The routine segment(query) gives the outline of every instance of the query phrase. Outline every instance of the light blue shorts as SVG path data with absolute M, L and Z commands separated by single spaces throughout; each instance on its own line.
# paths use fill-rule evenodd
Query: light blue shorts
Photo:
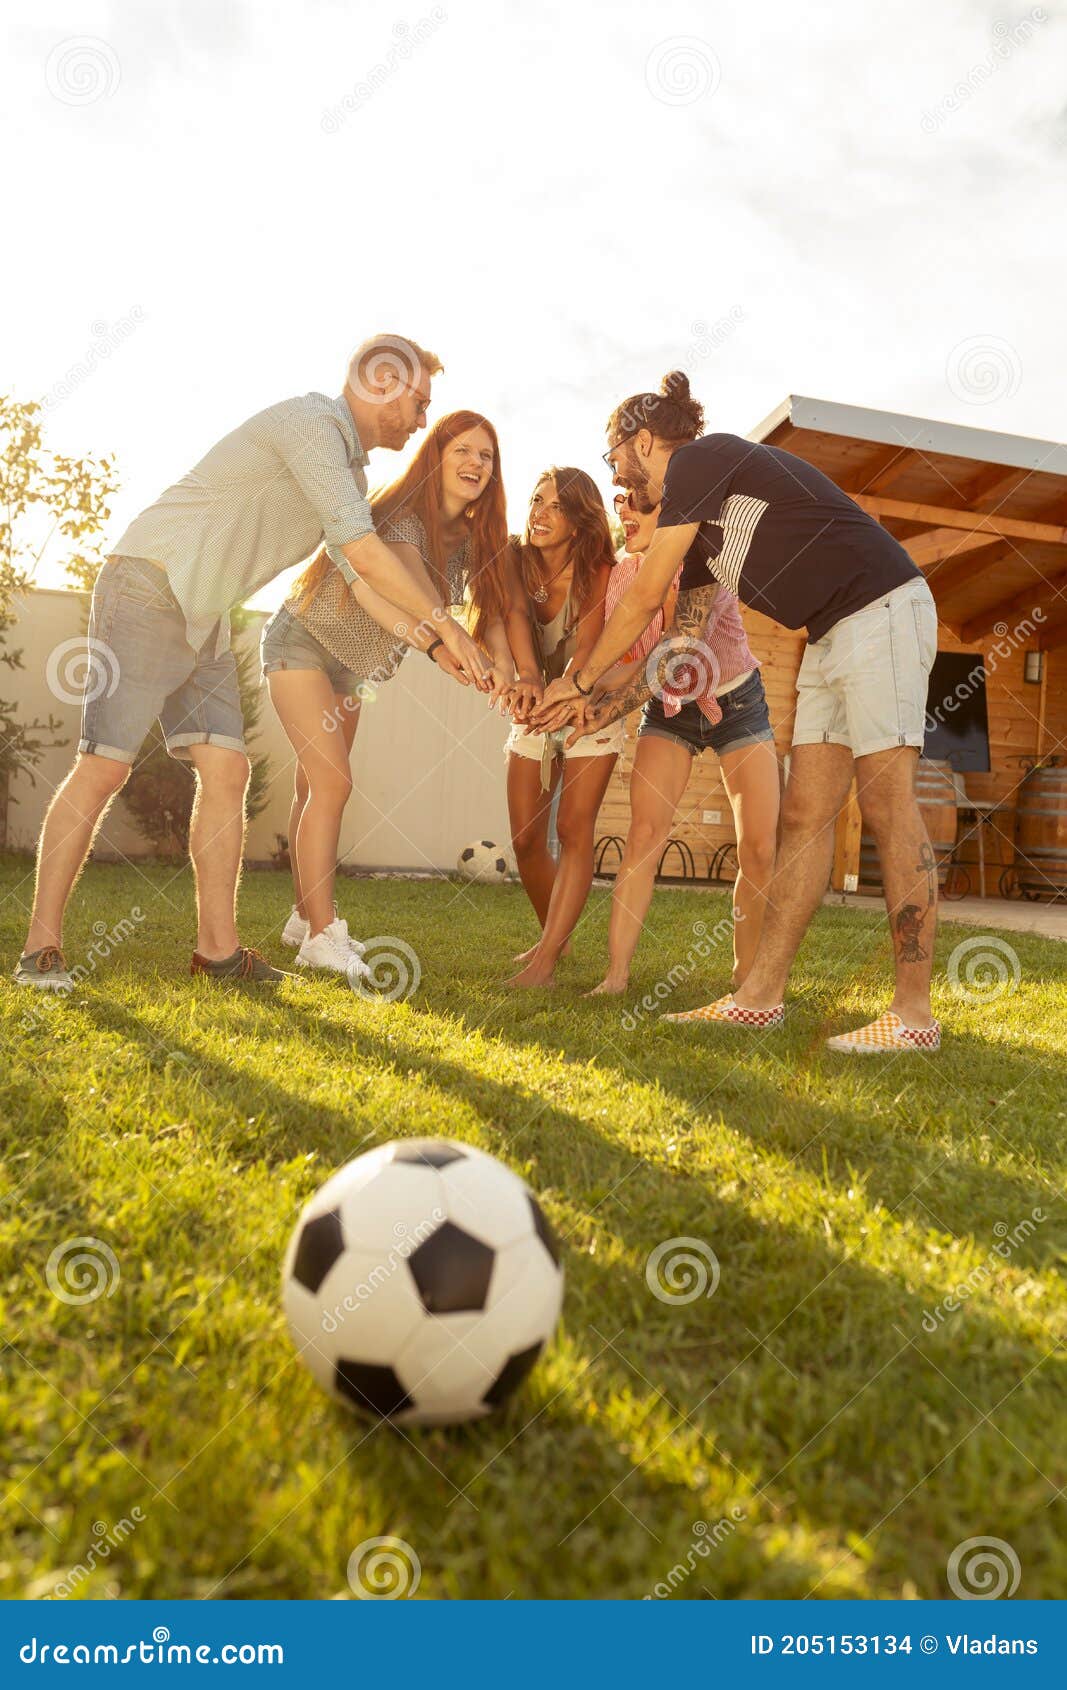
M 322 670 L 336 694 L 360 699 L 363 680 L 331 655 L 300 621 L 283 605 L 264 626 L 261 637 L 261 664 L 264 677 L 276 671 Z
M 214 633 L 197 652 L 188 643 L 185 618 L 162 569 L 143 559 L 115 556 L 107 559 L 96 580 L 90 613 L 87 672 L 84 684 L 80 751 L 132 764 L 152 724 L 158 720 L 170 755 L 187 760 L 190 746 L 209 744 L 243 752 L 244 732 L 235 659 L 230 649 L 214 656 Z

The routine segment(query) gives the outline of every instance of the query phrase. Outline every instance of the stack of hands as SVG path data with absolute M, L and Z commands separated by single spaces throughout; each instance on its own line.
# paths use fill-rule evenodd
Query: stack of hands
M 580 693 L 567 675 L 553 681 L 546 688 L 540 676 L 517 676 L 496 665 L 470 641 L 461 654 L 450 649 L 447 641 L 433 652 L 434 660 L 442 670 L 463 685 L 473 685 L 488 697 L 489 706 L 532 732 L 538 733 L 573 727 L 566 745 L 571 746 L 598 726 L 595 706 L 603 693 L 599 684 L 588 697 Z

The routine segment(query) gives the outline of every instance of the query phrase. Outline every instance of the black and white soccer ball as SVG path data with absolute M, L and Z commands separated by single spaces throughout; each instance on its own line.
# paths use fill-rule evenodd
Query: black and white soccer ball
M 350 1162 L 325 1183 L 305 1207 L 291 1238 L 283 1269 L 283 1305 L 293 1339 L 308 1369 L 329 1394 L 355 1409 L 403 1424 L 449 1424 L 481 1418 L 500 1406 L 528 1374 L 555 1329 L 561 1309 L 563 1274 L 553 1233 L 536 1199 L 522 1179 L 486 1152 L 444 1138 L 393 1141 Z
M 496 884 L 502 883 L 508 877 L 509 869 L 506 850 L 490 840 L 480 840 L 464 847 L 457 860 L 458 872 L 469 880 L 481 883 Z

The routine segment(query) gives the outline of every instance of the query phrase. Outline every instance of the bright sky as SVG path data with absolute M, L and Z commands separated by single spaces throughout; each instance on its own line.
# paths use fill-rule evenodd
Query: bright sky
M 116 454 L 123 482 L 110 537 L 234 424 L 276 399 L 315 388 L 337 393 L 350 346 L 379 327 L 415 336 L 444 357 L 433 415 L 462 404 L 485 411 L 499 426 L 513 524 L 546 462 L 577 462 L 608 484 L 598 455 L 610 406 L 681 364 L 715 427 L 745 433 L 790 391 L 1052 439 L 1064 439 L 1067 19 L 1061 6 L 987 5 L 968 0 L 811 1 L 457 0 L 378 4 L 373 0 L 35 0 L 7 13 L 1 124 L 6 157 L 7 304 L 0 390 L 51 400 L 47 436 L 62 451 Z M 401 459 L 376 452 L 371 480 L 391 478 Z

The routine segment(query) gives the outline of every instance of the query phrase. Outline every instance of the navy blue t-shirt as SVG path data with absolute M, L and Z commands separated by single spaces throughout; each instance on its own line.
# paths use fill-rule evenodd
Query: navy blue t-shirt
M 706 584 L 710 574 L 746 604 L 790 629 L 807 627 L 809 640 L 819 639 L 837 622 L 921 573 L 898 541 L 818 469 L 790 452 L 720 432 L 687 443 L 674 451 L 667 469 L 658 528 L 699 522 L 701 527 L 685 558 L 681 582 L 682 590 Z

